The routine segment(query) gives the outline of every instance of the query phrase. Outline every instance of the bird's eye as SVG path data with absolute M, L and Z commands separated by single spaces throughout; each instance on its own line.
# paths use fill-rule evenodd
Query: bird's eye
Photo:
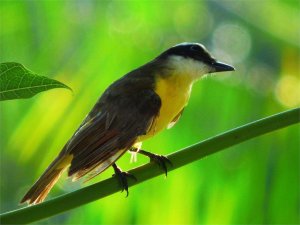
M 201 50 L 199 46 L 198 45 L 194 45 L 190 47 L 190 50 L 195 51 L 200 51 Z

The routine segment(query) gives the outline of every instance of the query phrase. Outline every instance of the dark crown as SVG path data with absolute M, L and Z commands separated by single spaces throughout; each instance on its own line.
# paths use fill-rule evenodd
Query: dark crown
M 196 43 L 182 43 L 172 47 L 161 54 L 158 58 L 165 58 L 172 55 L 185 57 L 186 58 L 190 58 L 210 64 L 214 63 L 216 61 L 210 54 L 203 45 Z

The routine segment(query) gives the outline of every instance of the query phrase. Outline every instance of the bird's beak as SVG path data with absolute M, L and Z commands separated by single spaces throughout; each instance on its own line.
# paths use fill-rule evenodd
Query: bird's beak
M 233 71 L 236 69 L 233 66 L 220 62 L 217 61 L 211 65 L 212 69 L 211 73 L 216 72 L 229 71 Z

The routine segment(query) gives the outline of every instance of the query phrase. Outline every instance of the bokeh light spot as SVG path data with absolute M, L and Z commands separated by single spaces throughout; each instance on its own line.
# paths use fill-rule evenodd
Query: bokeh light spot
M 132 33 L 138 30 L 141 26 L 144 23 L 143 18 L 138 12 L 140 12 L 141 5 L 136 2 L 134 2 L 131 4 L 122 4 L 122 2 L 114 1 L 113 0 L 108 7 L 107 14 L 107 20 L 111 28 L 111 30 L 117 32 L 126 34 L 127 33 Z M 137 13 L 132 13 L 133 11 Z
M 248 70 L 247 70 L 244 82 L 249 88 L 259 94 L 266 95 L 273 93 L 274 87 L 274 79 L 273 77 L 276 72 L 268 65 L 263 63 L 256 62 L 251 66 L 249 66 Z
M 184 40 L 201 40 L 205 38 L 210 32 L 212 28 L 213 24 L 213 19 L 212 14 L 209 13 L 205 6 L 205 4 L 201 4 L 201 1 L 196 3 L 198 4 L 192 3 L 182 5 L 182 7 L 178 7 L 174 12 L 173 21 L 175 30 L 176 30 L 178 35 Z
M 277 99 L 283 106 L 290 107 L 294 107 L 300 104 L 300 79 L 294 76 L 288 75 L 284 75 L 278 82 L 276 86 L 275 94 Z
M 250 52 L 251 46 L 251 37 L 249 32 L 248 29 L 243 26 L 239 24 L 229 23 L 228 22 L 222 24 L 216 28 L 213 34 L 213 45 L 214 49 L 219 49 L 219 51 L 229 53 L 234 63 L 235 62 L 240 62 L 246 59 Z

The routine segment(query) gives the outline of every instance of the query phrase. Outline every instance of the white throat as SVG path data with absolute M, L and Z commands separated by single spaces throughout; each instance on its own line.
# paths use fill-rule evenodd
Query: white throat
M 168 62 L 171 69 L 176 71 L 175 72 L 180 76 L 185 76 L 189 77 L 194 81 L 198 80 L 199 79 L 210 71 L 210 67 L 204 63 L 198 61 L 191 58 L 187 58 L 180 56 L 170 56 L 169 58 L 169 62 Z

